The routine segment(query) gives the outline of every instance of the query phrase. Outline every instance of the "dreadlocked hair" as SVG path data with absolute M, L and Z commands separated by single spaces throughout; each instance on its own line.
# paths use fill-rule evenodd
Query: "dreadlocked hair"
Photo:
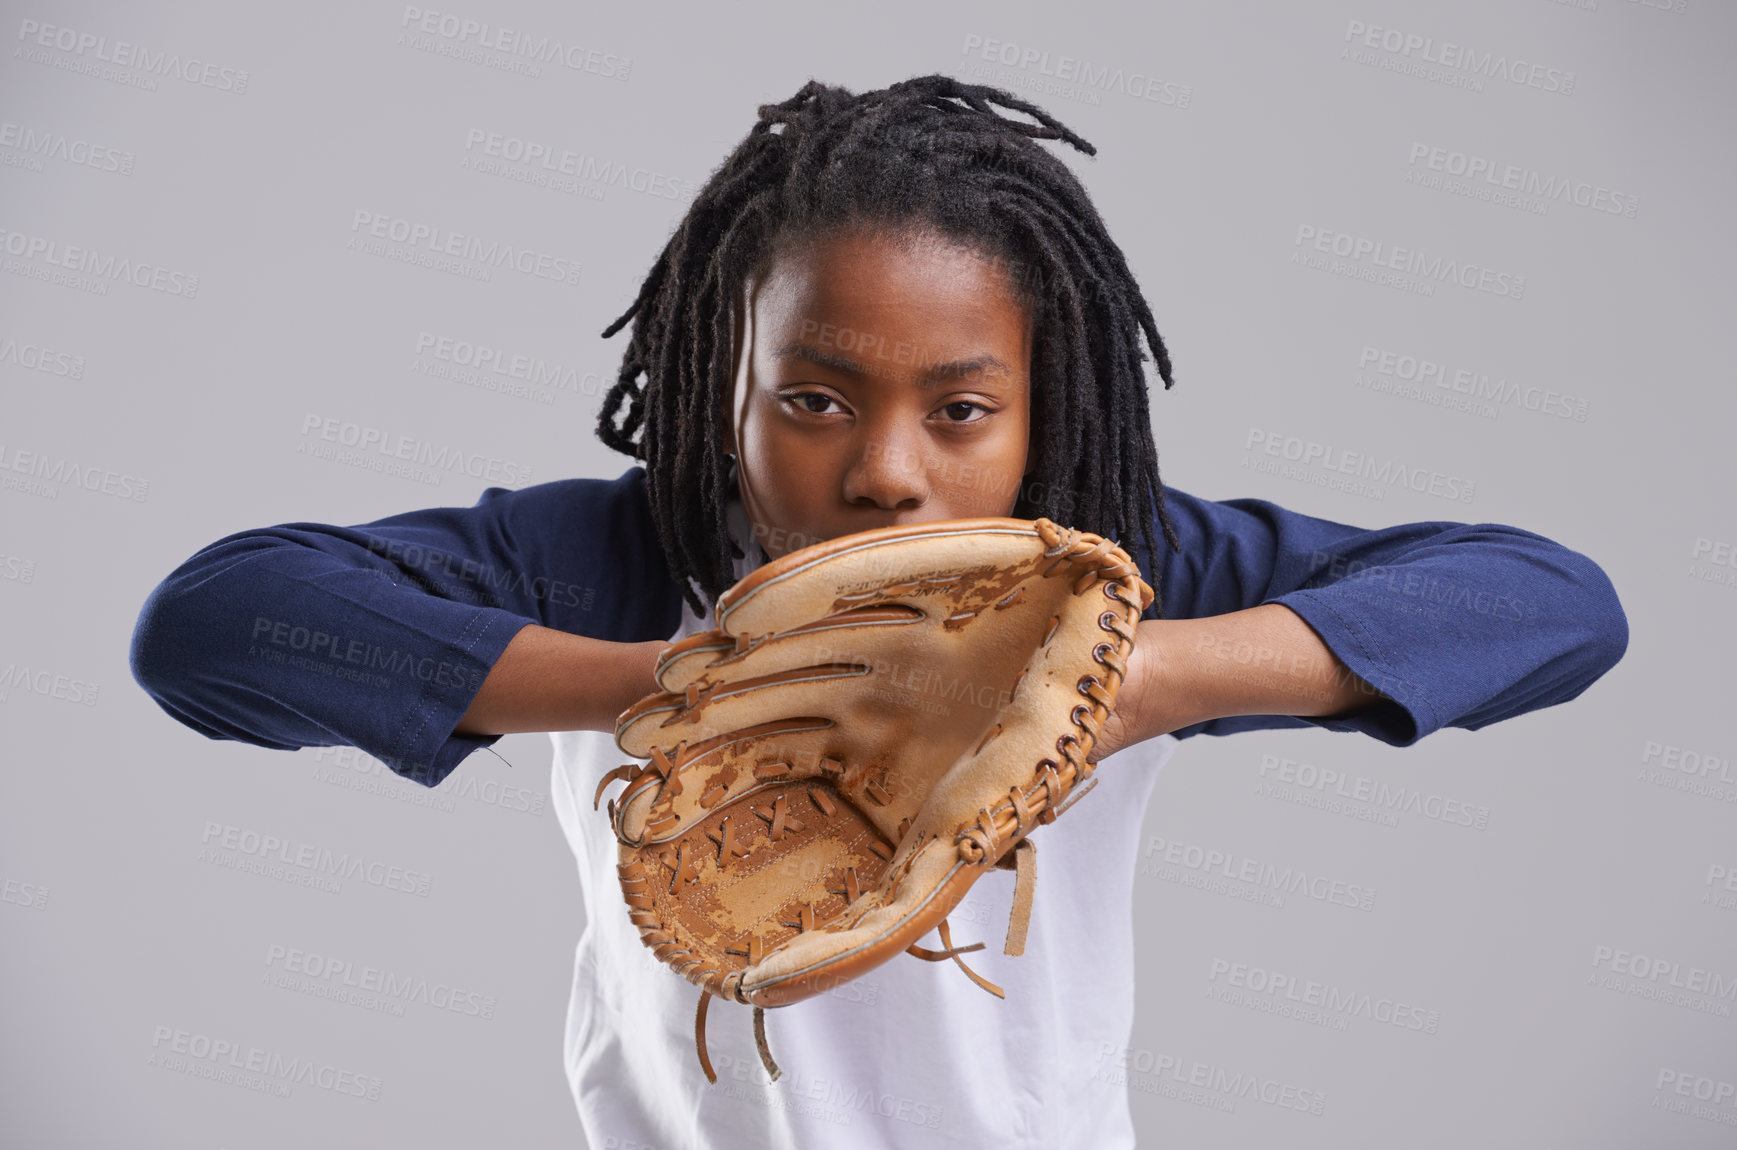
M 1023 481 L 1014 517 L 1044 518 L 1120 541 L 1138 535 L 1130 550 L 1155 592 L 1154 613 L 1162 614 L 1152 510 L 1171 546 L 1181 549 L 1166 511 L 1149 416 L 1142 332 L 1167 390 L 1173 383 L 1170 358 L 1128 264 L 1075 175 L 1035 139 L 1058 139 L 1091 156 L 1097 149 L 1036 106 L 1005 91 L 933 73 L 860 94 L 811 80 L 787 101 L 759 106 L 757 124 L 705 183 L 645 279 L 632 305 L 601 334 L 607 339 L 633 320 L 629 345 L 599 414 L 597 430 L 602 443 L 646 463 L 647 492 L 661 546 L 687 601 L 701 617 L 718 597 L 736 581 L 731 559 L 742 556 L 727 527 L 731 467 L 723 447 L 733 363 L 731 306 L 749 277 L 763 273 L 782 244 L 864 226 L 906 235 L 935 234 L 1007 265 L 1012 293 L 1033 311 L 1031 414 L 1037 467 Z M 1003 117 L 991 104 L 1029 115 L 1036 124 Z

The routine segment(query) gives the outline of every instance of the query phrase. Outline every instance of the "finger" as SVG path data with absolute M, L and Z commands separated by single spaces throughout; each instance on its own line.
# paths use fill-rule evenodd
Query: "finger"
M 838 695 L 812 689 L 833 686 L 840 680 L 863 677 L 869 670 L 855 663 L 830 663 L 786 669 L 755 677 L 690 684 L 685 693 L 665 692 L 642 699 L 620 715 L 615 738 L 622 751 L 640 758 L 649 757 L 653 747 L 669 747 L 682 740 L 694 744 L 778 715 L 825 714 L 837 710 Z
M 797 718 L 764 723 L 696 743 L 680 745 L 672 754 L 661 753 L 629 783 L 618 802 L 617 834 L 626 842 L 662 841 L 684 833 L 693 824 L 765 786 L 810 777 L 836 777 L 837 760 L 826 760 L 821 748 L 832 723 L 819 718 Z
M 738 635 L 772 631 L 791 618 L 821 618 L 850 607 L 890 601 L 917 603 L 939 596 L 954 605 L 954 613 L 986 610 L 1025 580 L 1044 559 L 1045 546 L 1034 526 L 1018 519 L 939 520 L 933 524 L 883 528 L 843 537 L 789 554 L 758 569 L 722 595 L 718 605 L 720 629 Z
M 760 675 L 816 662 L 832 661 L 828 656 L 809 653 L 817 649 L 824 652 L 830 643 L 862 640 L 871 635 L 888 638 L 903 627 L 930 621 L 924 608 L 894 604 L 850 609 L 762 635 L 730 635 L 719 630 L 688 638 L 666 650 L 657 669 L 658 680 L 666 691 L 681 692 L 694 682 Z

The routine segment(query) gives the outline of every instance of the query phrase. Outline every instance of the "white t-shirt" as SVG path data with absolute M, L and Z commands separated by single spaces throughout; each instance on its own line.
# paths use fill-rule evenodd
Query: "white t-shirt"
M 656 960 L 629 920 L 617 878 L 617 844 L 605 814 L 592 811 L 592 797 L 601 775 L 627 760 L 607 733 L 554 733 L 552 803 L 577 860 L 587 922 L 579 941 L 565 1037 L 565 1069 L 592 1150 L 667 1150 L 1020 1146 L 1104 1150 L 1135 1145 L 1124 1076 L 1115 1070 L 1116 1054 L 1129 1043 L 1134 1003 L 1132 893 L 1143 814 L 1156 776 L 1179 742 L 1167 734 L 1101 759 L 1094 787 L 1067 816 L 1038 831 L 1035 897 L 1025 953 L 1016 959 L 1002 953 L 1015 876 L 995 870 L 980 879 L 949 919 L 955 946 L 981 940 L 989 945 L 965 960 L 1007 993 L 1005 1002 L 977 987 L 954 965 L 901 956 L 826 995 L 766 1012 L 767 1036 L 783 1077 L 771 1084 L 755 1050 L 749 1008 L 720 999 L 710 1004 L 706 1036 L 718 1083 L 707 1083 L 695 1054 L 694 1017 L 700 991 Z M 735 562 L 738 580 L 760 564 L 738 503 L 730 504 L 730 526 L 749 557 Z M 688 610 L 672 640 L 713 626 Z M 933 931 L 922 945 L 941 946 Z

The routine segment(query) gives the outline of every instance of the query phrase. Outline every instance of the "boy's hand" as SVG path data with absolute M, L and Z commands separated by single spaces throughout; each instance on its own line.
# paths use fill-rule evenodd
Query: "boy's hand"
M 1139 624 L 1126 678 L 1089 760 L 1095 763 L 1127 746 L 1213 718 L 1258 714 L 1324 716 L 1352 713 L 1386 697 L 1345 667 L 1302 618 L 1281 604 L 1273 603 L 1220 616 L 1190 620 L 1148 620 Z
M 1163 734 L 1168 730 L 1145 698 L 1151 665 L 1156 657 L 1153 649 L 1156 645 L 1152 624 L 1161 621 L 1149 621 L 1137 625 L 1135 646 L 1128 660 L 1128 670 L 1118 694 L 1116 705 L 1102 726 L 1094 747 L 1087 757 L 1087 761 L 1094 764 L 1129 745 Z

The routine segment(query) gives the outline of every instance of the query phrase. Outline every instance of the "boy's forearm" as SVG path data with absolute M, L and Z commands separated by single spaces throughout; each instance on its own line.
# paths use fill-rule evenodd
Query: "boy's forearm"
M 1103 752 L 1213 718 L 1257 714 L 1325 716 L 1354 712 L 1383 698 L 1378 691 L 1342 665 L 1308 624 L 1282 604 L 1267 605 L 1206 619 L 1143 621 L 1139 626 L 1136 658 L 1118 699 L 1114 724 L 1120 728 Z M 652 671 L 667 642 L 613 643 L 533 625 L 521 629 L 498 658 L 456 729 L 458 734 L 484 735 L 561 730 L 613 731 L 619 713 L 657 688 Z
M 454 733 L 480 735 L 569 730 L 613 731 L 619 712 L 658 688 L 653 677 L 656 661 L 667 642 L 615 643 L 576 635 L 532 624 L 518 631 L 491 669 Z
M 1385 697 L 1343 665 L 1307 623 L 1283 604 L 1272 603 L 1223 615 L 1199 619 L 1146 621 L 1139 624 L 1135 660 L 1116 707 L 1126 727 L 1118 747 L 1215 718 L 1243 715 L 1337 716 L 1366 708 Z

